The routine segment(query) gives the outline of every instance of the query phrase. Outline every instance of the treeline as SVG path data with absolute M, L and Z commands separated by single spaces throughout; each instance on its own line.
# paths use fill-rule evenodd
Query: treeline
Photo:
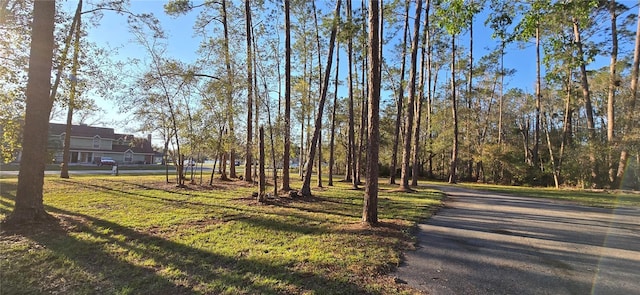
M 380 82 L 381 86 L 379 158 L 380 175 L 404 189 L 416 184 L 419 177 L 522 185 L 638 188 L 639 146 L 637 90 L 639 39 L 637 3 L 622 1 L 501 1 L 497 0 L 401 1 L 374 1 L 380 8 Z M 265 126 L 267 167 L 284 169 L 284 176 L 274 173 L 279 188 L 289 191 L 289 164 L 301 167 L 299 176 L 309 180 L 312 171 L 318 174 L 318 185 L 332 184 L 336 176 L 359 187 L 366 170 L 368 145 L 368 92 L 370 55 L 369 5 L 363 1 L 196 1 L 174 0 L 165 5 L 165 12 L 177 18 L 193 17 L 193 33 L 201 39 L 197 61 L 188 64 L 166 54 L 167 45 L 162 32 L 163 23 L 151 21 L 154 15 L 135 15 L 145 21 L 131 21 L 129 29 L 138 45 L 148 53 L 146 58 L 129 62 L 135 67 L 125 67 L 116 88 L 111 83 L 109 97 L 131 112 L 143 131 L 150 131 L 164 138 L 163 150 L 174 163 L 185 163 L 181 158 L 216 159 L 223 165 L 240 161 L 248 164 L 243 172 L 235 171 L 236 166 L 222 167 L 223 178 L 244 177 L 248 182 L 253 180 L 258 150 L 258 127 Z M 506 54 L 523 51 L 522 47 L 533 48 L 534 55 L 521 57 L 536 61 L 534 68 L 510 68 L 504 61 Z M 508 85 L 517 72 L 535 72 L 535 79 L 517 84 L 535 85 L 533 92 Z M 86 11 L 106 7 L 129 16 L 116 2 L 86 3 Z M 492 40 L 478 40 L 478 30 L 491 30 Z M 607 59 L 609 66 L 593 69 L 595 61 Z M 88 36 L 99 22 L 84 24 Z M 488 51 L 476 44 L 494 44 Z M 58 24 L 61 28 L 68 27 L 71 19 Z

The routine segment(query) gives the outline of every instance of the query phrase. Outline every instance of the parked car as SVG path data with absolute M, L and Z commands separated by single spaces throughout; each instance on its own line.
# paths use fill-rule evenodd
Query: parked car
M 107 165 L 111 166 L 116 165 L 116 163 L 114 159 L 110 157 L 101 157 L 100 161 L 98 165 L 100 166 Z

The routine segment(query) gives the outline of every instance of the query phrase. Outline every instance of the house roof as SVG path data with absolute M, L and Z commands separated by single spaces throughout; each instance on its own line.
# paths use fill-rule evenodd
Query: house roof
M 139 138 L 135 138 L 135 139 L 127 144 L 123 144 L 121 145 L 114 143 L 112 147 L 112 151 L 117 152 L 124 152 L 130 150 L 135 153 L 154 153 L 153 149 L 150 142 L 146 139 Z
M 153 154 L 154 152 L 150 141 L 146 138 L 137 138 L 130 134 L 121 134 L 115 133 L 113 128 L 100 127 L 96 127 L 85 125 L 72 125 L 71 130 L 71 135 L 77 137 L 87 137 L 92 138 L 97 135 L 104 139 L 113 139 L 111 152 L 126 152 L 128 149 L 135 153 L 142 153 Z M 49 133 L 55 135 L 60 135 L 66 132 L 66 124 L 50 123 L 49 126 Z M 120 139 L 123 141 L 122 144 L 118 144 Z
M 95 127 L 86 125 L 71 125 L 71 135 L 81 137 L 94 137 L 96 134 L 102 138 L 114 138 L 114 128 L 99 127 Z M 49 133 L 52 134 L 58 135 L 62 134 L 66 132 L 66 124 L 49 123 Z

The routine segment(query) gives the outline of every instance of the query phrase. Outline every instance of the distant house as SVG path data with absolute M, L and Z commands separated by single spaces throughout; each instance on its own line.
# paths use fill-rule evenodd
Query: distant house
M 137 138 L 129 134 L 121 134 L 115 133 L 113 128 L 97 127 L 85 125 L 72 125 L 70 141 L 70 164 L 95 164 L 99 163 L 102 157 L 111 157 L 119 164 L 147 164 L 154 163 L 154 151 L 151 145 L 151 134 L 146 138 Z M 63 157 L 63 146 L 66 129 L 66 124 L 49 123 L 49 149 L 53 154 L 54 161 L 61 164 Z

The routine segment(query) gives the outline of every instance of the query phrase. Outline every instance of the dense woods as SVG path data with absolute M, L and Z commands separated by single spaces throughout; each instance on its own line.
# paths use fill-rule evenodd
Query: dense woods
M 129 27 L 120 27 L 146 55 L 123 63 L 101 60 L 105 54 L 88 41 L 78 63 L 60 65 L 86 75 L 99 72 L 100 66 L 120 71 L 117 75 L 102 73 L 77 93 L 70 79 L 62 81 L 64 91 L 55 100 L 57 107 L 69 105 L 72 99 L 89 101 L 100 96 L 128 111 L 138 130 L 163 138 L 158 148 L 178 167 L 175 181 L 183 184 L 184 160 L 216 160 L 223 179 L 241 177 L 247 181 L 258 180 L 257 160 L 262 157 L 281 193 L 290 191 L 289 177 L 304 177 L 301 195 L 309 195 L 313 171 L 330 185 L 335 179 L 349 181 L 357 189 L 365 178 L 372 181 L 372 172 L 408 191 L 420 178 L 522 185 L 638 189 L 640 140 L 637 89 L 639 50 L 638 2 L 632 1 L 496 1 L 492 0 L 408 1 L 200 1 L 172 0 L 164 5 L 164 13 L 174 18 L 188 18 L 194 24 L 192 33 L 200 42 L 194 63 L 168 55 L 162 22 L 152 14 L 127 11 L 126 1 L 96 1 L 84 3 L 81 38 L 91 39 L 91 28 L 100 25 L 100 16 L 109 13 L 128 19 Z M 25 69 L 29 37 L 25 38 L 33 8 L 29 1 L 0 1 L 0 51 L 2 149 L 4 162 L 13 160 L 20 148 L 27 98 Z M 65 38 L 74 28 L 74 11 L 67 11 L 58 3 L 54 65 L 61 64 Z M 522 52 L 518 62 L 506 63 L 505 55 Z M 372 91 L 379 91 L 379 110 L 372 106 Z M 263 126 L 265 141 L 257 140 Z M 246 166 L 243 171 L 236 171 L 236 163 Z M 89 102 L 77 110 L 92 109 Z

